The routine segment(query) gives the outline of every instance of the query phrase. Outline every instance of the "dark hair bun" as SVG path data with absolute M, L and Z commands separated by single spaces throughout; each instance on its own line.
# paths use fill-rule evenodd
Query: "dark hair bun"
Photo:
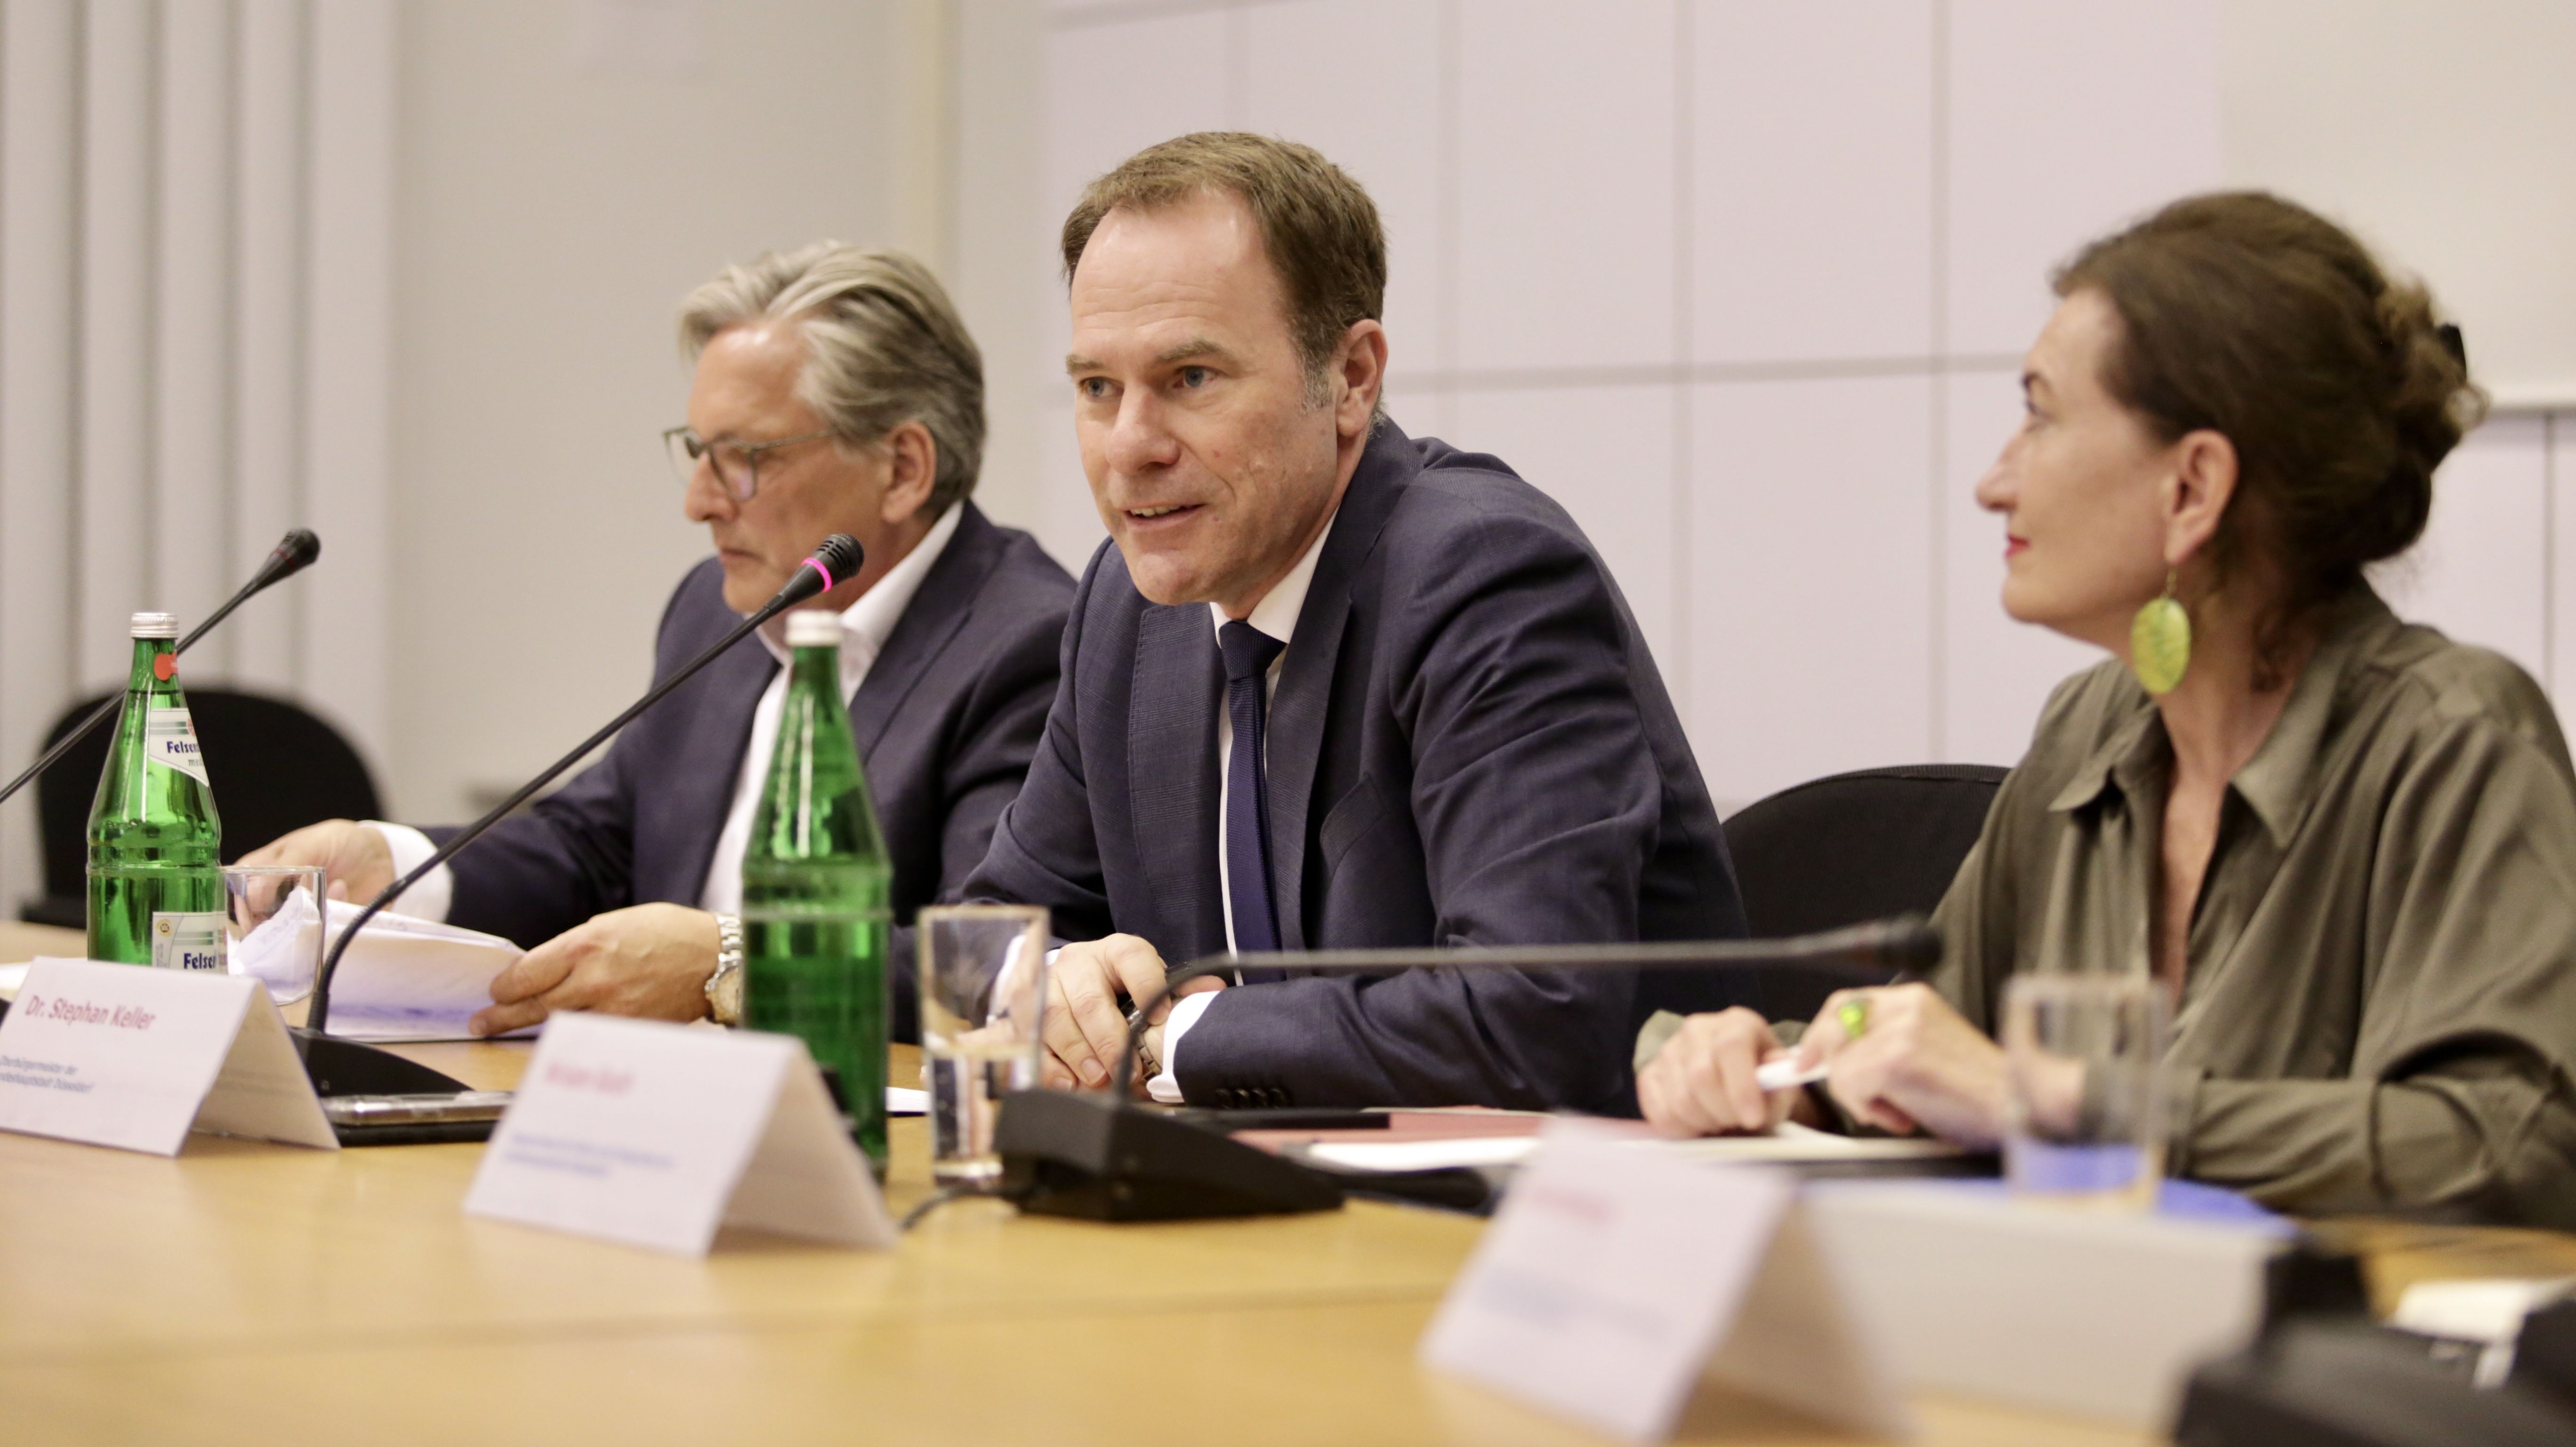
M 2364 566 L 2402 553 L 2421 536 L 2431 512 L 2433 472 L 2484 411 L 2484 397 L 2469 379 L 2456 331 L 2440 325 L 2424 287 L 2392 279 L 2349 232 L 2302 206 L 2262 192 L 2234 192 L 2185 197 L 2131 228 L 2088 245 L 2054 280 L 2059 295 L 2096 290 L 2118 313 L 2122 331 L 2103 367 L 2106 387 L 2168 440 L 2205 428 L 2226 435 L 2238 455 L 2239 487 L 2213 547 L 2222 575 L 2251 550 L 2278 566 L 2290 593 L 2262 632 L 2273 638 L 2303 612 L 2360 581 Z
M 2354 548 L 2362 563 L 2376 562 L 2404 551 L 2421 536 L 2432 508 L 2432 475 L 2483 410 L 2470 388 L 2463 352 L 2455 351 L 2457 330 L 2438 324 L 2426 289 L 2411 282 L 2385 282 L 2374 309 L 2389 359 L 2390 384 L 2386 412 L 2393 456 L 2387 474 L 2356 520 Z

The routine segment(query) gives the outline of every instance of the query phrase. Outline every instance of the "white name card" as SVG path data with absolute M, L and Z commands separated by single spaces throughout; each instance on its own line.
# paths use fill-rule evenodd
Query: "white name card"
M 1769 1169 L 1698 1164 L 1638 1146 L 1626 1135 L 1579 1121 L 1551 1122 L 1419 1347 L 1424 1363 L 1635 1442 L 1668 1438 L 1703 1379 L 1866 1434 L 1908 1436 L 1910 1419 L 1871 1347 L 1859 1333 L 1795 1206 L 1795 1179 Z
M 41 959 L 31 965 L 0 1028 L 0 1129 L 171 1156 L 176 1155 L 191 1128 L 327 1149 L 339 1147 L 272 998 L 251 978 L 85 961 Z
M 657 1022 L 564 1012 L 549 1020 L 519 1088 L 488 1148 L 466 1203 L 468 1213 L 690 1255 L 705 1255 L 721 1223 L 858 1247 L 891 1247 L 897 1236 L 864 1157 L 842 1128 L 823 1081 L 800 1040 L 784 1035 L 715 1031 Z

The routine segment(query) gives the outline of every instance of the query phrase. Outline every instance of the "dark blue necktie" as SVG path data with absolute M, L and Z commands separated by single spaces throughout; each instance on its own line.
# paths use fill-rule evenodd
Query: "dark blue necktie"
M 1268 859 L 1268 808 L 1266 770 L 1263 766 L 1267 669 L 1286 645 L 1239 620 L 1223 623 L 1218 634 L 1225 669 L 1232 740 L 1228 771 L 1224 844 L 1235 947 L 1241 952 L 1269 952 L 1280 948 Z

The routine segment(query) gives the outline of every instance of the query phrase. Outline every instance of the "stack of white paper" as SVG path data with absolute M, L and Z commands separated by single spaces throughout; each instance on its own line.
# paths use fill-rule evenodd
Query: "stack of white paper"
M 348 947 L 333 978 L 329 1033 L 361 1040 L 469 1039 L 468 1018 L 491 1003 L 492 978 L 525 953 L 512 942 L 494 935 L 380 912 Z M 228 962 L 231 972 L 260 978 L 281 1005 L 303 998 L 312 988 L 319 918 L 309 895 L 300 891 L 276 914 L 233 946 Z M 336 940 L 361 911 L 360 906 L 336 900 L 329 903 L 332 939 Z
M 1622 1148 L 1687 1160 L 1729 1164 L 1789 1165 L 1929 1161 L 1961 1156 L 1958 1147 L 1923 1138 L 1847 1137 L 1784 1121 L 1771 1132 L 1757 1135 L 1676 1140 L 1648 1134 L 1640 1126 L 1615 1137 Z M 1302 1148 L 1305 1156 L 1338 1168 L 1391 1172 L 1454 1167 L 1505 1167 L 1522 1165 L 1539 1148 L 1540 1135 L 1502 1136 L 1320 1141 Z

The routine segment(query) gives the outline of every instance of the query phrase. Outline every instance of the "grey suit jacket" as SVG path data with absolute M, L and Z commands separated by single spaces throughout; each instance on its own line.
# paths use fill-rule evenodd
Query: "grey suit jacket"
M 1607 570 L 1566 512 L 1499 462 L 1382 426 L 1367 447 L 1324 546 L 1269 709 L 1267 752 L 1274 889 L 1286 949 L 1740 937 L 1745 925 L 1717 817 L 1647 647 Z M 1216 856 L 1220 831 L 1215 739 L 1223 679 L 1208 608 L 1147 603 L 1107 544 L 1087 568 L 1064 639 L 1059 689 L 1025 789 L 1003 815 L 967 896 L 1047 904 L 1066 939 L 1134 932 L 1176 964 L 1225 950 Z M 1628 1104 L 1636 982 L 1625 975 L 1432 971 L 1369 979 L 1315 975 L 1229 989 L 1212 1000 L 1178 1052 L 1178 1082 L 1194 1104 L 1471 1104 L 1618 1109 Z
M 851 724 L 892 859 L 892 902 L 897 923 L 958 888 L 985 851 L 996 817 L 1021 785 L 1056 685 L 1056 649 L 1074 584 L 1025 533 L 996 527 L 967 501 L 956 532 L 924 578 L 851 702 Z M 779 664 L 748 636 L 620 733 L 602 760 L 522 814 L 504 821 L 457 857 L 450 921 L 533 946 L 601 912 L 654 901 L 696 905 L 737 783 L 757 703 Z M 683 578 L 663 615 L 656 647 L 657 679 L 690 659 L 740 621 L 723 600 L 721 570 L 711 557 Z M 910 1039 L 911 970 L 894 967 L 897 1036 Z

